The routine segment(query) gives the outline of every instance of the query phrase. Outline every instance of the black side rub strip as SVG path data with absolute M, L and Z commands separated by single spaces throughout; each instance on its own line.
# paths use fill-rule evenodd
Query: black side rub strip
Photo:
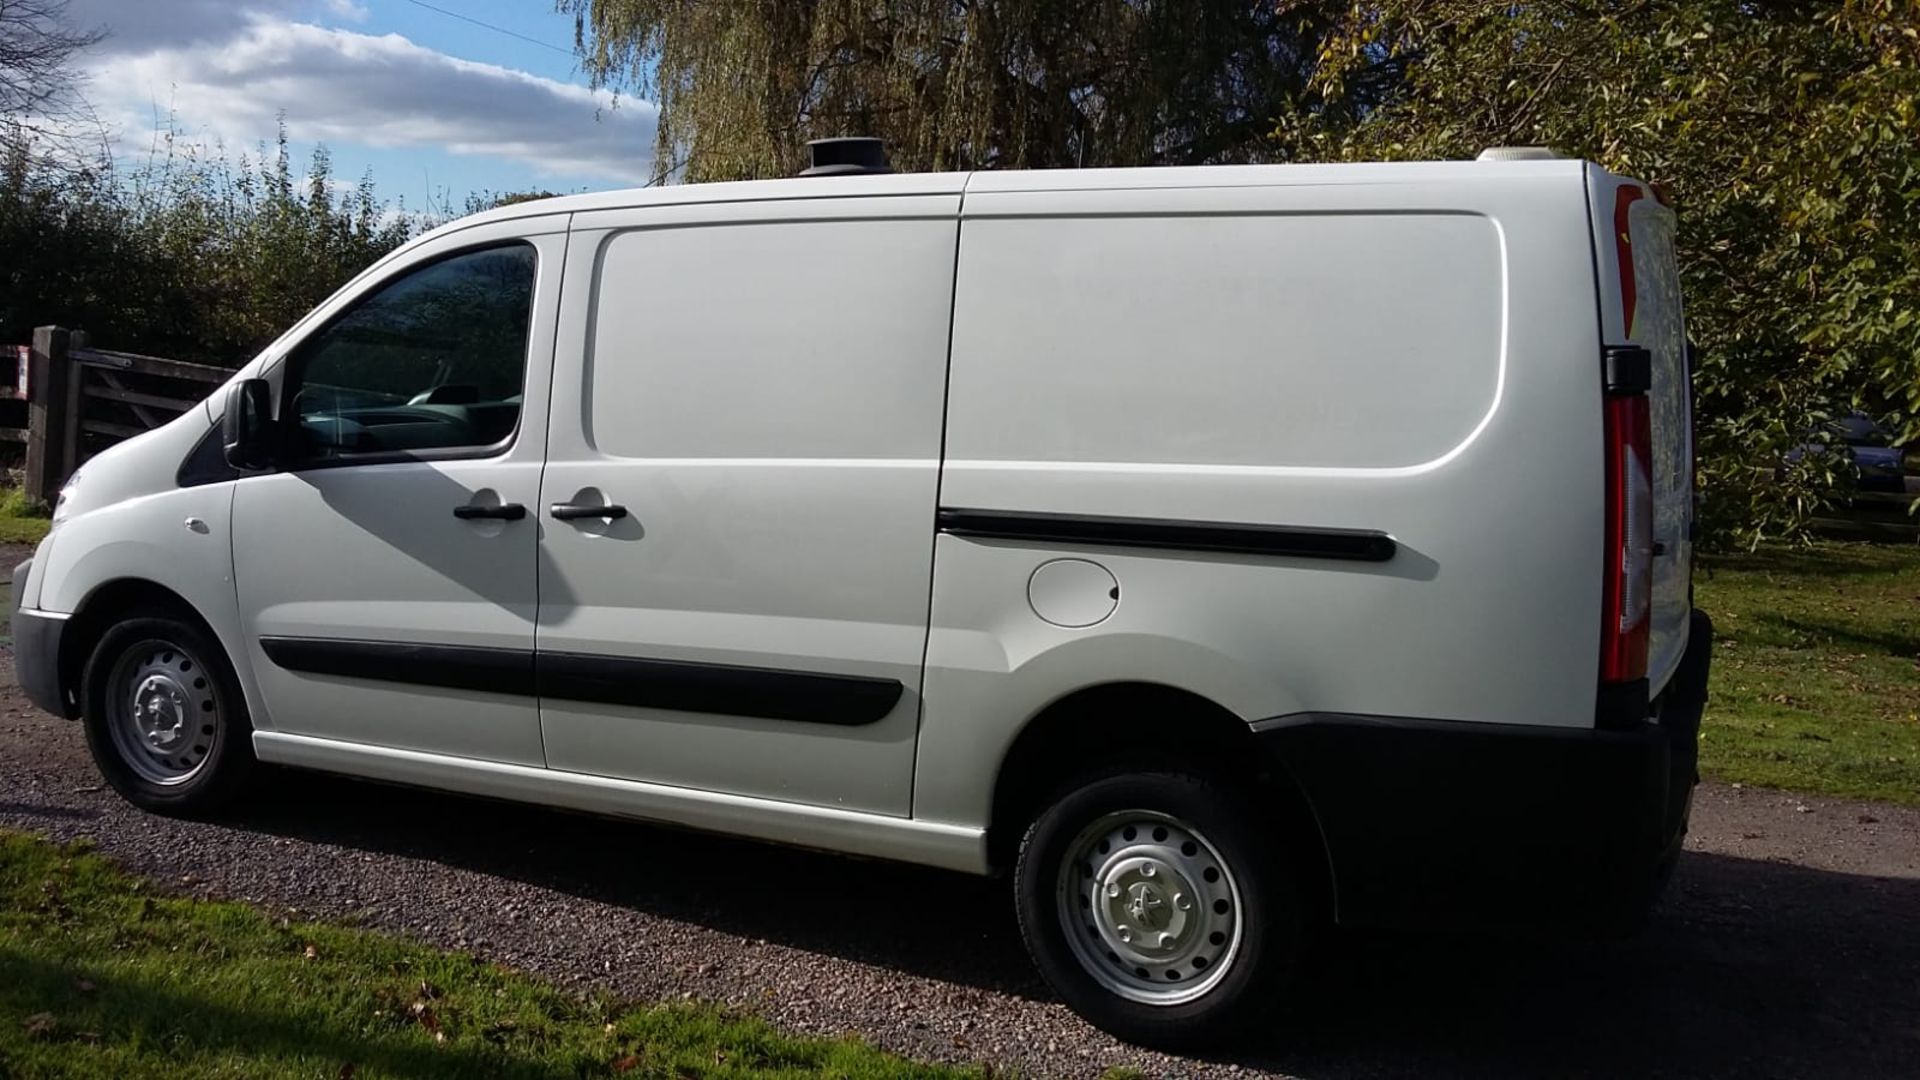
M 539 653 L 521 650 L 391 642 L 287 637 L 261 637 L 262 649 L 274 663 L 287 670 L 409 684 L 683 711 L 852 726 L 875 723 L 893 710 L 905 690 L 899 680 L 731 665 L 564 653 Z
M 547 652 L 540 652 L 536 661 L 539 692 L 544 696 L 580 701 L 850 726 L 874 723 L 890 713 L 903 694 L 903 686 L 898 680 L 707 663 Z
M 1393 538 L 1380 531 L 1315 527 L 1223 523 L 1167 519 L 943 508 L 937 512 L 938 529 L 957 536 L 1066 544 L 1112 546 L 1378 562 L 1392 560 L 1398 548 Z
M 259 639 L 263 650 L 275 664 L 287 670 L 401 683 L 532 696 L 536 691 L 532 652 L 524 650 L 359 640 L 264 636 Z

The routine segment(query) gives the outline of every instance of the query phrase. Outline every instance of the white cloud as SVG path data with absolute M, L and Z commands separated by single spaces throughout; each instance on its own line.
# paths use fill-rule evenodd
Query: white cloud
M 292 21 L 328 13 L 335 3 L 358 7 L 352 0 L 148 0 L 69 0 L 68 18 L 76 27 L 104 27 L 110 34 L 97 51 L 102 55 L 144 53 L 157 48 L 228 39 L 257 19 Z
M 328 12 L 338 18 L 353 22 L 364 22 L 369 16 L 370 12 L 365 6 L 352 0 L 325 0 L 324 7 Z
M 397 34 L 377 36 L 289 20 L 283 12 L 307 10 L 309 5 L 283 0 L 244 13 L 202 0 L 167 5 L 173 17 L 157 20 L 134 5 L 115 4 L 111 38 L 92 62 L 89 94 L 104 114 L 128 126 L 149 124 L 156 109 L 175 113 L 183 125 L 243 145 L 271 135 L 282 112 L 292 138 L 378 147 L 428 147 L 515 160 L 554 177 L 588 175 L 636 183 L 648 176 L 656 111 L 647 103 L 625 99 L 614 109 L 611 96 L 509 68 L 468 61 L 422 47 Z M 329 0 L 326 6 L 358 7 L 352 0 Z M 76 6 L 76 22 L 87 23 L 87 12 Z

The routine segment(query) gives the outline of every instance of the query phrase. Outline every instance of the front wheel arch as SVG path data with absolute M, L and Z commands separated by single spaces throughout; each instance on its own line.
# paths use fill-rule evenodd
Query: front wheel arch
M 91 755 L 105 781 L 126 800 L 147 811 L 173 816 L 198 817 L 215 812 L 243 793 L 256 769 L 249 712 L 233 664 L 217 638 L 198 619 L 169 606 L 112 608 L 100 616 L 100 627 L 80 673 L 79 696 L 81 721 Z
M 232 656 L 224 653 L 224 646 L 210 624 L 191 603 L 173 590 L 148 580 L 136 578 L 120 578 L 103 583 L 92 590 L 75 609 L 61 638 L 58 662 L 60 690 L 68 718 L 78 718 L 84 667 L 104 634 L 122 618 L 137 612 L 159 612 L 189 623 L 223 649 L 223 659 L 237 671 L 238 665 Z

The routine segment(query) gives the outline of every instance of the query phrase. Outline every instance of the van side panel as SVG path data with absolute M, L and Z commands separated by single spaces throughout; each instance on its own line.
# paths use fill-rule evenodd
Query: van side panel
M 1603 466 L 1594 284 L 1580 166 L 1559 162 L 1375 175 L 1368 183 L 1232 184 L 1073 192 L 970 189 L 963 208 L 942 508 L 1383 532 L 1397 545 L 1386 562 L 1061 543 L 948 534 L 938 537 L 915 814 L 935 820 L 983 824 L 999 760 L 1026 720 L 1068 692 L 1108 681 L 1153 680 L 1206 696 L 1248 721 L 1313 712 L 1582 728 L 1592 726 L 1599 630 Z M 1063 556 L 1094 561 L 1114 575 L 1119 598 L 1102 622 L 1073 628 L 1042 620 L 1028 600 L 1038 567 Z
M 1351 215 L 1271 212 L 1140 216 L 984 217 L 969 222 L 968 264 L 977 316 L 956 322 L 954 349 L 968 360 L 953 370 L 950 440 L 956 455 L 1027 461 L 1376 468 L 1417 466 L 1443 457 L 1471 437 L 1495 404 L 1501 372 L 1502 278 L 1500 233 L 1490 218 L 1471 214 Z M 981 294 L 977 286 L 1005 278 L 1030 286 Z

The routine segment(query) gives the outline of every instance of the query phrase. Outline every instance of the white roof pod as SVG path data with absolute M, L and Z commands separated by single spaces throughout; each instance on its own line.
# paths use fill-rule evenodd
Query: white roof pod
M 1563 157 L 1550 147 L 1540 146 L 1503 146 L 1487 148 L 1478 155 L 1476 160 L 1484 162 L 1558 160 Z

